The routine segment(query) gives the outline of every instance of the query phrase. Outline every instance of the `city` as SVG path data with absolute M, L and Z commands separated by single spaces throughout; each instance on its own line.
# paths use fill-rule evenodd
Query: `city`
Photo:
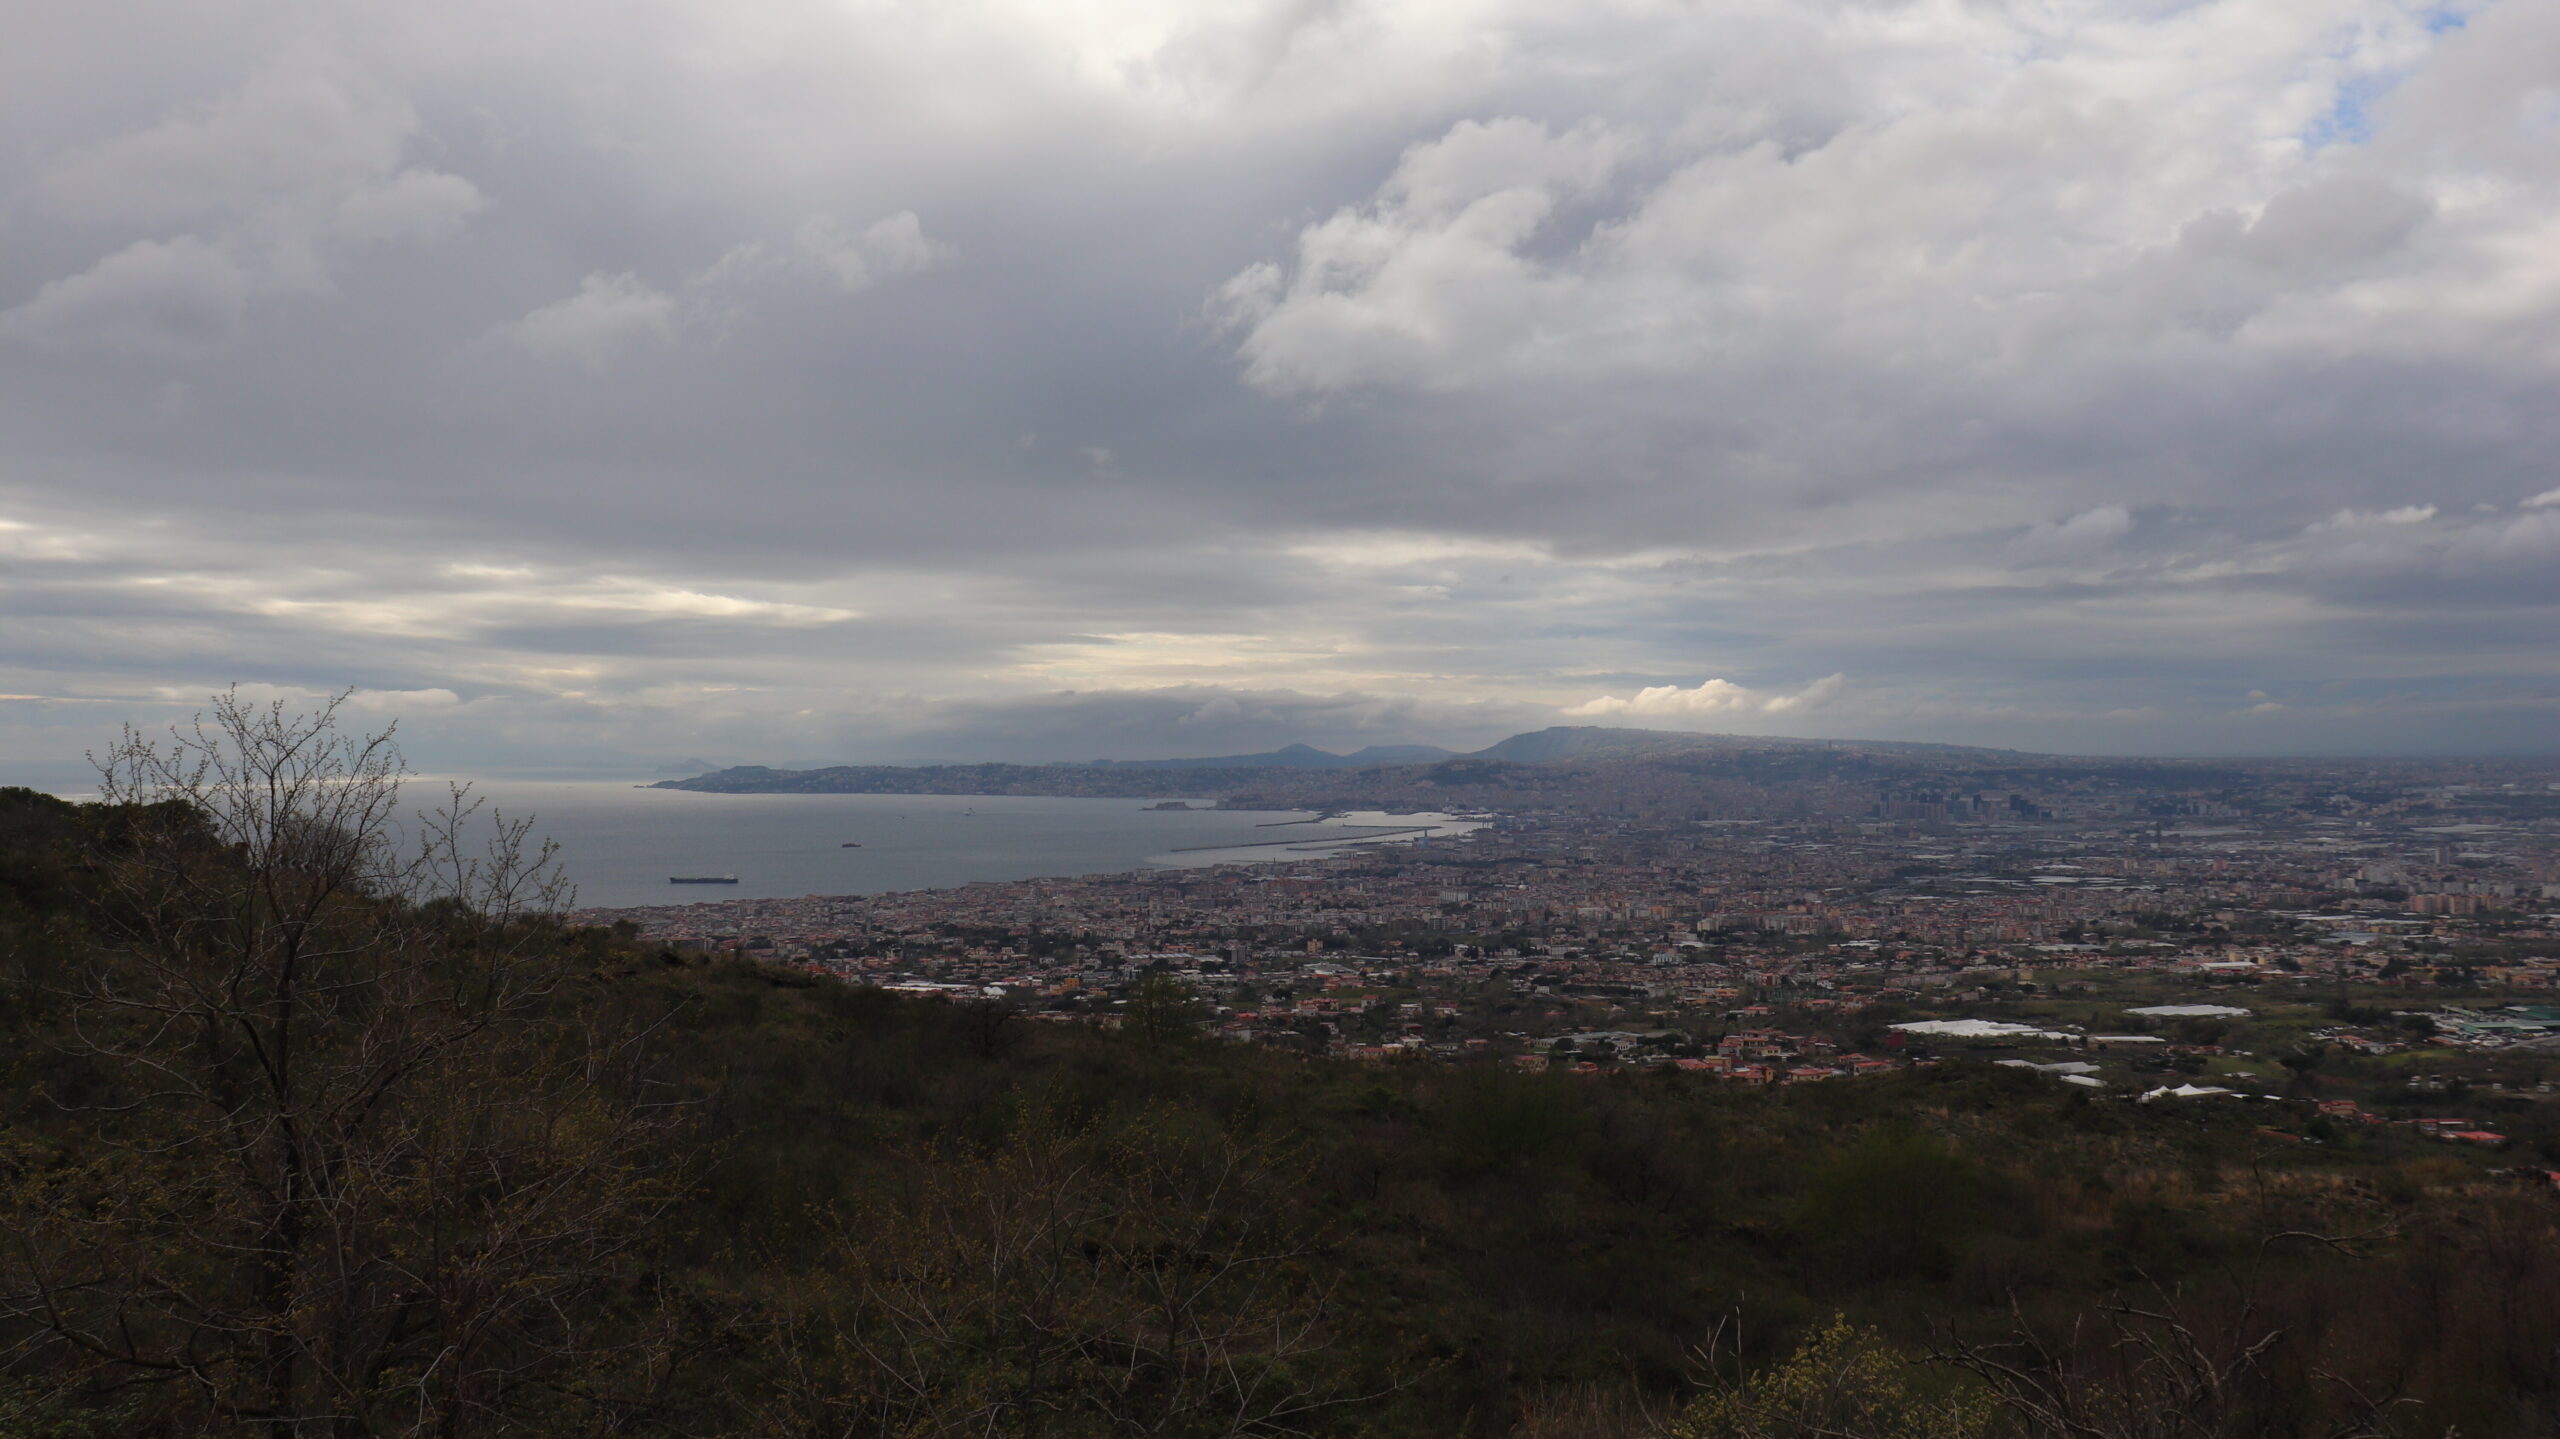
M 1866 816 L 1623 819 L 1624 762 L 1558 804 L 1498 811 L 1473 835 L 1269 863 L 1037 880 L 901 894 L 581 911 L 576 918 L 679 951 L 728 951 L 861 984 L 1004 1008 L 1026 1021 L 1119 1026 L 1138 987 L 1170 980 L 1196 999 L 1203 1026 L 1231 1041 L 1367 1060 L 1480 1061 L 1580 1071 L 1661 1067 L 1755 1085 L 1866 1076 L 1962 1053 L 2033 1065 L 2105 1094 L 2281 1095 L 2315 1051 L 2339 1062 L 2419 1051 L 2531 1060 L 2518 1092 L 2549 1093 L 2538 1061 L 2560 1057 L 2560 1008 L 2541 1005 L 2560 978 L 2560 788 L 2537 767 L 2379 766 L 2349 781 L 2326 769 L 2263 776 L 2246 808 L 2199 795 L 2122 786 L 1958 796 L 1893 787 L 1869 797 Z
M 2560 0 L 952 0 L 129 3 L 12 6 L 0 192 L 0 1439 L 2555 1439 L 2560 1421 Z

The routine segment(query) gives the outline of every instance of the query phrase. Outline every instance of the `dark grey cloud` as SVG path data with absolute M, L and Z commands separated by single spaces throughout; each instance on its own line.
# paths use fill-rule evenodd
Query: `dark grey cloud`
M 979 759 L 1023 761 L 1260 753 L 1301 741 L 1342 753 L 1420 733 L 1442 736 L 1450 746 L 1479 747 L 1509 734 L 1552 722 L 1552 711 L 1543 706 L 1502 701 L 1436 703 L 1407 696 L 1352 693 L 1317 694 L 1238 687 L 1182 686 L 1153 690 L 1088 693 L 1065 691 L 996 703 L 940 704 L 916 713 L 896 713 L 845 734 L 839 747 L 880 757 L 925 762 Z
M 2409 4 L 2008 7 L 1757 0 L 1571 7 L 1543 0 L 701 5 L 196 8 L 143 2 L 111 14 L 55 6 L 0 59 L 0 608 L 0 756 L 34 762 L 125 714 L 148 719 L 227 681 L 408 697 L 413 739 L 454 764 L 618 763 L 679 756 L 1059 757 L 1485 737 L 1554 718 L 2105 748 L 2496 748 L 2548 744 L 2560 587 L 2560 437 L 2553 13 L 2526 0 Z

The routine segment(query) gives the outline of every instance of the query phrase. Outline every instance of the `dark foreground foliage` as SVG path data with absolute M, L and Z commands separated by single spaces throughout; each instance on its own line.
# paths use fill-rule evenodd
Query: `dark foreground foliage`
M 317 835 L 266 853 L 183 808 L 77 807 L 18 790 L 0 800 L 0 1428 L 9 1435 L 1548 1435 L 2525 1436 L 2560 1432 L 2560 1209 L 2541 1187 L 2426 1149 L 2280 1144 L 2238 1110 L 2155 1111 L 1968 1064 L 1758 1093 L 1668 1072 L 1574 1077 L 1487 1066 L 1355 1066 L 1192 1040 L 1172 1021 L 1130 1035 L 1018 1022 L 740 961 L 663 953 L 605 933 L 345 875 L 315 890 L 336 853 Z

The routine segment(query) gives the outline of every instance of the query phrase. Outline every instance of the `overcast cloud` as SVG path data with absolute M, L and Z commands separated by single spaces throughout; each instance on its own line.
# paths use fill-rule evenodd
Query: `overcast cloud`
M 2560 5 L 2359 0 L 1151 0 L 347 6 L 122 2 L 20 8 L 0 78 L 0 764 L 46 766 L 234 681 L 289 696 L 355 687 L 428 764 L 499 769 L 716 760 L 1075 758 L 1488 739 L 1552 722 L 1921 739 L 2087 751 L 2550 750 L 2560 713 Z

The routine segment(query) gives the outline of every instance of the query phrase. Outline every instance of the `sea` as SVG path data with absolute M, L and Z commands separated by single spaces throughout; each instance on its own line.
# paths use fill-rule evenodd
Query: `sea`
M 617 908 L 728 899 L 870 894 L 1001 881 L 1215 864 L 1302 861 L 1362 844 L 1439 843 L 1478 828 L 1484 820 L 1447 814 L 1221 811 L 1201 797 L 1182 810 L 1157 809 L 1153 799 L 873 795 L 715 794 L 656 789 L 628 781 L 534 781 L 499 779 L 471 782 L 488 815 L 531 818 L 533 836 L 554 839 L 580 908 Z M 440 802 L 445 780 L 421 777 L 404 789 L 404 809 Z M 674 884 L 674 876 L 736 876 L 736 884 Z

